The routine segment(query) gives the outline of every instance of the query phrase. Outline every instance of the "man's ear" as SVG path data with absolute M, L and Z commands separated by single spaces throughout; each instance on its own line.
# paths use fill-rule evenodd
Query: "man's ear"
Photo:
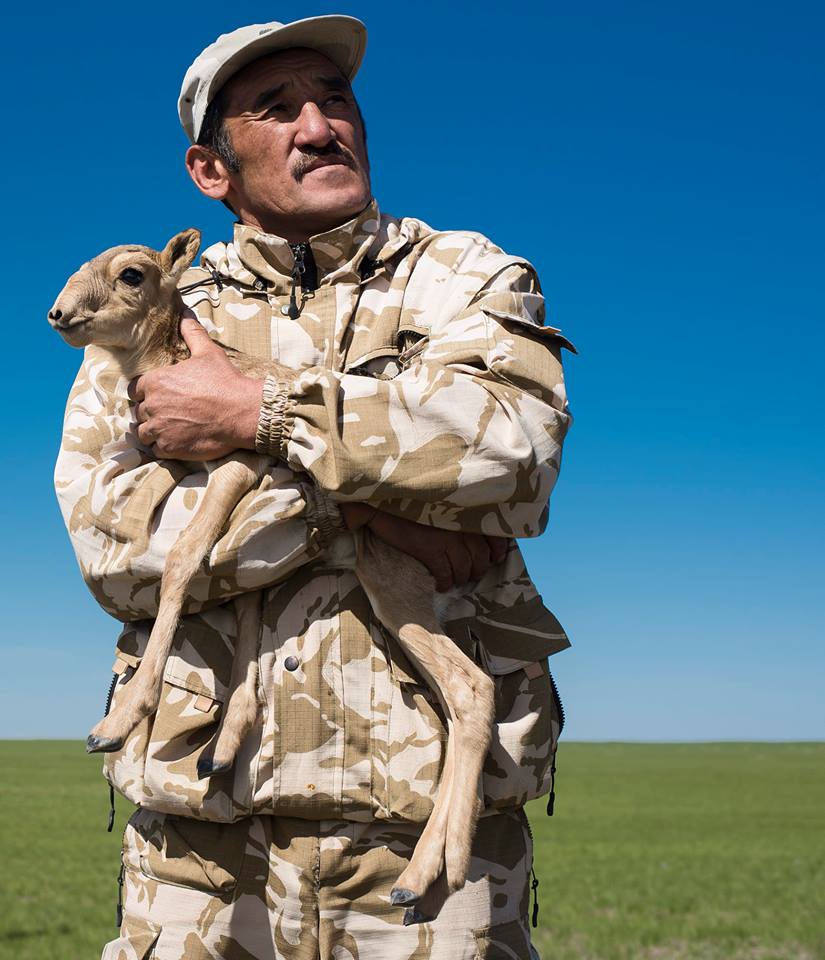
M 179 233 L 170 239 L 161 254 L 161 266 L 163 270 L 176 278 L 180 277 L 193 262 L 200 246 L 201 232 L 195 228 L 190 228 Z
M 203 146 L 196 144 L 189 147 L 186 153 L 185 160 L 188 173 L 197 187 L 205 196 L 222 201 L 226 198 L 231 186 L 231 177 L 230 172 L 221 159 L 209 149 Z

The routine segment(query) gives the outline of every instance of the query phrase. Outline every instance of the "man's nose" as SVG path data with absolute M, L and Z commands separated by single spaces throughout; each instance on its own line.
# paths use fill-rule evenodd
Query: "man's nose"
M 323 147 L 336 138 L 336 134 L 328 119 L 318 105 L 311 100 L 304 104 L 297 119 L 298 129 L 295 138 L 295 145 L 299 147 L 308 146 Z

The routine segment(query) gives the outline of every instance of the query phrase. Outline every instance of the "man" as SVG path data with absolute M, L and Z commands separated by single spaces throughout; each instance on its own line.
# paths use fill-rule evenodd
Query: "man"
M 536 593 L 523 567 L 514 538 L 541 533 L 568 423 L 557 331 L 542 327 L 542 299 L 533 267 L 474 233 L 440 233 L 413 219 L 381 215 L 371 194 L 364 125 L 350 85 L 364 52 L 365 28 L 353 18 L 335 16 L 246 27 L 220 38 L 197 58 L 184 78 L 178 110 L 189 139 L 186 166 L 201 193 L 226 203 L 238 218 L 232 243 L 213 245 L 180 284 L 190 311 L 181 324 L 192 358 L 144 375 L 127 389 L 90 349 L 69 402 L 55 482 L 85 578 L 101 605 L 126 624 L 117 645 L 116 678 L 125 683 L 139 662 L 156 604 L 165 553 L 196 508 L 208 474 L 193 467 L 243 447 L 273 456 L 271 473 L 241 503 L 194 583 L 167 669 L 160 707 L 106 763 L 106 777 L 140 808 L 126 827 L 123 852 L 124 922 L 103 958 L 410 958 L 533 957 L 526 915 L 532 844 L 522 804 L 552 788 L 552 761 L 561 720 L 545 658 L 569 642 Z M 476 581 L 450 608 L 449 635 L 496 678 L 497 726 L 484 774 L 484 799 L 467 886 L 448 898 L 442 882 L 406 910 L 389 897 L 433 806 L 446 730 L 437 701 L 374 617 L 353 574 L 341 566 L 360 526 L 423 561 L 440 589 Z M 234 624 L 228 600 L 239 592 L 262 589 L 260 721 L 229 773 L 199 780 L 196 762 L 212 737 L 231 669 Z M 247 352 L 278 359 L 297 370 L 293 382 L 256 381 L 239 376 L 212 338 Z

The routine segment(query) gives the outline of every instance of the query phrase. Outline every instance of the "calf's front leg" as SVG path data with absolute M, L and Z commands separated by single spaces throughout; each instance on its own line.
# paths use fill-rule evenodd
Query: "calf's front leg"
M 257 692 L 258 678 L 258 660 L 261 620 L 261 593 L 257 591 L 239 595 L 234 601 L 236 616 L 236 641 L 231 678 L 224 704 L 218 730 L 213 741 L 213 746 L 203 754 L 196 765 L 200 779 L 230 769 L 241 743 L 254 724 L 258 710 Z
M 203 559 L 217 540 L 233 509 L 243 495 L 259 480 L 270 461 L 259 454 L 239 453 L 225 460 L 212 471 L 199 508 L 187 526 L 182 530 L 167 557 L 161 581 L 158 615 L 153 626 L 142 661 L 134 675 L 121 693 L 117 707 L 95 726 L 87 740 L 87 752 L 111 752 L 121 749 L 128 735 L 142 719 L 156 711 L 159 702 L 163 673 L 188 587 Z

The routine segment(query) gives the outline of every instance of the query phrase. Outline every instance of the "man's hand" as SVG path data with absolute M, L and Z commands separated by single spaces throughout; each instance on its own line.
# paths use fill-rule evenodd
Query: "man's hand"
M 193 316 L 185 314 L 181 322 L 181 332 L 192 356 L 177 364 L 158 368 L 138 377 L 130 386 L 130 395 L 136 403 L 137 433 L 141 442 L 151 447 L 157 458 L 203 461 L 217 459 L 237 449 L 254 449 L 264 381 L 244 377 L 234 368 L 221 347 L 215 344 Z
M 341 512 L 348 529 L 353 530 L 366 525 L 375 536 L 401 551 L 417 559 L 429 570 L 436 583 L 436 590 L 440 592 L 481 578 L 491 565 L 500 562 L 506 554 L 508 542 L 506 538 L 443 530 L 395 516 L 363 503 L 340 503 Z

